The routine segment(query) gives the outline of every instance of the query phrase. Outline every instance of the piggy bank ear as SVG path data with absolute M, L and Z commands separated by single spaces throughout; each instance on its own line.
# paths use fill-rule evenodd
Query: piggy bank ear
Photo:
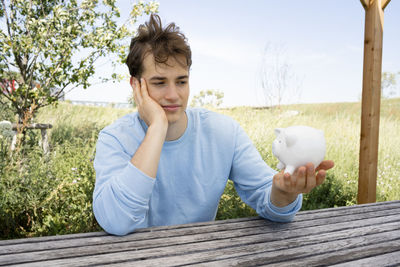
M 292 135 L 285 135 L 285 139 L 287 147 L 290 147 L 295 144 L 297 139 L 296 136 Z
M 275 130 L 274 128 L 275 135 L 278 136 L 280 135 L 283 130 L 282 128 L 276 128 Z

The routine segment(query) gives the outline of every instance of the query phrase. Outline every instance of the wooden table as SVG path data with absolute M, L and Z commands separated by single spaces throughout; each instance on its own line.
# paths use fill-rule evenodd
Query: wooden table
M 132 234 L 121 237 L 108 235 L 103 232 L 0 241 L 0 265 L 55 266 L 65 265 L 72 266 L 102 265 L 147 266 L 196 265 L 211 266 L 253 266 L 257 265 L 288 266 L 338 265 L 343 266 L 400 266 L 400 200 L 373 204 L 300 212 L 292 223 L 275 223 L 259 218 L 249 218 L 142 229 Z

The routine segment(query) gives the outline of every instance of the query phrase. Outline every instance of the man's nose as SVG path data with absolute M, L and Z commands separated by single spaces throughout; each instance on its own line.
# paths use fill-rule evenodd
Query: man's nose
M 167 91 L 165 95 L 165 98 L 171 100 L 175 100 L 179 98 L 178 92 L 177 91 L 178 89 L 176 85 L 174 84 L 170 84 L 167 89 Z

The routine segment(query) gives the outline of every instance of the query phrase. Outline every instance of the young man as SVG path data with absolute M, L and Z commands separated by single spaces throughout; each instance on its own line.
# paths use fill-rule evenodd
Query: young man
M 138 35 L 132 39 L 127 63 L 131 76 L 130 82 L 134 92 L 134 98 L 138 108 L 138 112 L 127 115 L 102 130 L 99 135 L 94 165 L 96 172 L 96 182 L 93 198 L 94 213 L 99 224 L 110 234 L 125 235 L 138 228 L 163 225 L 169 225 L 214 220 L 220 199 L 228 179 L 232 180 L 240 197 L 263 217 L 274 221 L 289 222 L 301 207 L 302 195 L 322 183 L 325 178 L 325 171 L 333 166 L 333 161 L 324 161 L 317 169 L 311 164 L 298 168 L 292 176 L 274 171 L 263 160 L 251 141 L 240 126 L 229 117 L 202 109 L 187 109 L 189 93 L 189 71 L 191 64 L 191 52 L 185 37 L 173 23 L 163 29 L 160 18 L 156 15 L 152 15 L 148 23 L 139 27 Z

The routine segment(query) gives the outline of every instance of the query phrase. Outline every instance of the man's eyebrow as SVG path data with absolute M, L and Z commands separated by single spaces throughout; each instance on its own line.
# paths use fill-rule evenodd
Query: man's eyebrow
M 166 77 L 160 76 L 154 76 L 149 79 L 151 81 L 163 81 L 167 79 Z M 182 76 L 178 76 L 177 79 L 178 80 L 188 79 L 190 77 L 187 75 L 180 75 Z
M 167 77 L 157 76 L 153 76 L 155 77 L 151 77 L 150 80 L 150 81 L 155 80 L 165 80 L 166 78 Z

